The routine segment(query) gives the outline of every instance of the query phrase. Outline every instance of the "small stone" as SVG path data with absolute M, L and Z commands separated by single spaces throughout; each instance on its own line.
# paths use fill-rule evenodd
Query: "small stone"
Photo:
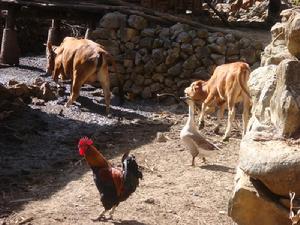
M 157 133 L 156 141 L 159 142 L 166 142 L 168 140 L 164 134 L 160 132 Z

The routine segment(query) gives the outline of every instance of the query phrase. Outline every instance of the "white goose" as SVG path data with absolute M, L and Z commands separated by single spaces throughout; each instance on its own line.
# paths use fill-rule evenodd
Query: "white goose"
M 205 157 L 210 155 L 216 152 L 216 150 L 221 150 L 217 146 L 206 140 L 200 133 L 197 128 L 195 124 L 194 116 L 194 112 L 195 104 L 191 99 L 184 97 L 184 98 L 189 106 L 189 116 L 187 121 L 180 133 L 180 137 L 182 141 L 186 147 L 190 152 L 192 156 L 192 166 L 196 165 L 195 164 L 195 157 L 199 155 L 199 157 L 203 157 L 202 158 L 205 163 Z

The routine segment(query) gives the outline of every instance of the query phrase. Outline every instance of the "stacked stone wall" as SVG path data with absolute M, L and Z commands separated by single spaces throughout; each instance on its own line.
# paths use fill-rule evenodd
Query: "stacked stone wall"
M 98 26 L 91 36 L 93 40 L 103 45 L 117 59 L 118 71 L 124 77 L 124 90 L 144 98 L 150 98 L 154 96 L 158 93 L 172 93 L 179 95 L 183 93 L 183 89 L 190 84 L 191 81 L 199 79 L 208 79 L 217 65 L 238 61 L 245 61 L 252 66 L 259 64 L 262 47 L 261 43 L 251 40 L 246 37 L 238 37 L 230 33 L 214 32 L 210 32 L 204 29 L 196 29 L 184 24 L 179 23 L 169 27 L 164 27 L 151 23 L 141 16 L 132 15 L 128 16 L 117 12 L 106 14 L 100 21 Z

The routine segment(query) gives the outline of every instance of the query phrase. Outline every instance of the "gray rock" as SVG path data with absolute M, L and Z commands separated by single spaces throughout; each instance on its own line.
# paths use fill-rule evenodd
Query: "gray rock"
M 239 42 L 241 48 L 248 48 L 250 46 L 251 42 L 251 40 L 247 38 L 241 38 Z
M 193 78 L 202 80 L 206 80 L 210 78 L 210 75 L 207 70 L 203 67 L 199 67 L 199 69 L 198 67 L 192 75 Z
M 142 63 L 142 57 L 140 53 L 138 51 L 135 56 L 135 65 L 138 65 Z
M 216 63 L 214 64 L 221 65 L 225 63 L 225 57 L 223 55 L 215 54 L 211 54 L 211 56 L 212 60 Z
M 124 91 L 130 91 L 133 84 L 132 80 L 126 80 L 123 86 Z
M 94 30 L 93 30 L 91 35 L 91 39 L 113 39 L 113 40 L 117 39 L 117 34 L 115 30 L 114 29 L 102 28 L 98 28 Z
M 222 46 L 226 45 L 226 41 L 225 37 L 218 37 L 216 40 L 216 44 Z
M 151 88 L 149 87 L 145 87 L 142 92 L 142 94 L 141 94 L 144 99 L 147 99 L 152 97 Z
M 237 224 L 242 225 L 290 225 L 291 223 L 288 217 L 286 212 L 279 207 L 277 202 L 271 200 L 271 198 L 267 198 L 264 193 L 256 188 L 248 175 L 238 168 L 234 181 L 235 181 L 234 187 L 235 186 L 233 194 L 229 201 L 228 210 L 228 214 Z
M 152 59 L 155 65 L 156 63 L 156 65 L 160 64 L 165 61 L 164 52 L 162 49 L 153 49 L 152 52 Z
M 210 56 L 211 52 L 211 51 L 208 46 L 203 46 L 205 47 L 197 47 L 195 50 L 196 57 L 199 59 L 206 58 L 208 58 Z
M 241 49 L 240 52 L 240 58 L 241 60 L 246 62 L 251 65 L 256 62 L 256 53 L 255 49 L 254 49 L 250 47 L 249 48 Z
M 120 46 L 118 41 L 116 40 L 111 40 L 97 39 L 96 42 L 101 44 L 101 45 L 105 46 L 105 49 L 113 55 L 115 56 L 120 54 Z
M 169 38 L 170 34 L 170 28 L 162 28 L 160 32 L 159 33 L 159 37 L 162 38 Z
M 170 28 L 170 32 L 173 37 L 172 39 L 176 38 L 178 34 L 182 32 L 187 30 L 188 29 L 188 25 L 183 24 L 179 23 L 176 24 L 171 27 Z
M 252 97 L 252 115 L 256 117 L 260 122 L 264 123 L 270 120 L 269 110 L 270 104 L 270 100 L 275 90 L 276 82 L 276 65 L 270 65 L 268 66 L 260 67 L 253 71 L 250 75 L 248 83 L 250 93 Z M 248 125 L 251 127 L 251 124 Z
M 141 48 L 153 49 L 152 48 L 153 38 L 151 37 L 144 37 L 146 38 L 142 38 L 140 41 L 140 43 L 139 43 Z
M 193 46 L 190 44 L 182 44 L 181 46 L 181 50 L 186 53 L 188 54 L 192 54 L 193 52 Z
M 287 47 L 291 54 L 295 56 L 299 59 L 300 57 L 300 14 L 298 11 L 293 17 L 291 16 L 287 23 L 286 27 L 286 31 Z
M 208 47 L 210 48 L 211 52 L 223 55 L 225 55 L 226 51 L 226 46 L 224 45 L 218 45 L 214 43 L 213 44 L 209 44 Z
M 155 48 L 159 48 L 163 47 L 164 43 L 165 42 L 161 39 L 156 39 L 158 38 L 154 39 L 153 44 L 153 46 L 151 47 Z
M 203 39 L 199 38 L 194 38 L 196 39 L 193 39 L 192 45 L 195 47 L 203 47 L 205 45 L 205 41 Z
M 134 67 L 134 72 L 137 73 L 142 73 L 140 74 L 144 73 L 144 65 L 138 65 Z
M 176 42 L 181 43 L 187 43 L 191 42 L 192 39 L 190 35 L 186 32 L 183 32 L 179 33 L 176 39 Z
M 100 26 L 106 28 L 112 29 L 116 29 L 120 28 L 121 24 L 126 24 L 126 20 L 127 16 L 118 12 L 111 12 L 113 13 L 108 13 L 104 15 L 100 21 Z
M 125 68 L 132 68 L 133 66 L 133 60 L 129 59 L 124 59 L 124 62 L 123 63 Z
M 142 36 L 147 36 L 154 37 L 155 35 L 155 29 L 151 28 L 146 28 L 142 30 L 141 33 Z
M 155 69 L 156 72 L 161 73 L 167 72 L 168 66 L 167 68 L 166 64 L 162 63 L 163 64 L 158 65 Z
M 190 56 L 183 64 L 183 68 L 185 69 L 188 69 L 192 70 L 196 68 L 199 64 L 197 57 L 194 55 Z
M 140 16 L 134 15 L 130 15 L 128 21 L 129 26 L 130 26 L 138 30 L 140 30 L 144 29 L 147 25 L 147 20 L 144 20 L 146 19 Z
M 272 98 L 270 102 L 271 114 L 271 121 L 276 127 L 279 133 L 284 136 L 290 136 L 297 131 L 300 127 L 300 88 L 300 76 L 298 76 L 298 71 L 300 71 L 300 62 L 293 60 L 284 60 L 278 65 L 276 73 L 277 75 L 277 82 L 275 91 Z
M 175 76 L 180 75 L 180 74 L 182 70 L 182 63 L 178 63 L 172 67 L 168 69 L 168 74 L 172 76 Z
M 160 84 L 158 83 L 153 83 L 150 87 L 151 92 L 156 92 L 160 90 L 161 88 Z
M 135 37 L 136 37 L 140 34 L 139 33 L 136 29 L 130 28 L 124 28 L 124 29 L 120 29 L 118 33 L 119 33 L 121 41 L 126 42 L 133 41 Z M 122 32 L 120 31 L 122 30 Z
M 234 43 L 236 40 L 234 36 L 235 35 L 228 33 L 230 34 L 226 34 L 225 37 L 226 41 L 227 39 L 227 42 Z
M 52 91 L 48 82 L 44 82 L 40 87 L 40 90 L 41 92 L 39 97 L 45 100 L 46 101 L 52 100 L 56 99 L 55 93 Z
M 135 84 L 139 86 L 143 85 L 144 84 L 144 80 L 145 80 L 144 76 L 140 75 L 136 75 L 138 76 L 135 76 L 134 83 Z
M 150 86 L 148 85 L 152 84 L 152 79 L 148 79 L 148 78 L 144 80 L 144 85 L 146 86 Z
M 146 74 L 150 74 L 154 71 L 155 67 L 155 65 L 153 61 L 151 60 L 150 60 L 145 64 L 144 69 L 144 70 Z
M 169 78 L 167 78 L 164 80 L 164 84 L 168 87 L 173 87 L 175 84 L 173 80 Z
M 229 63 L 233 62 L 240 61 L 240 56 L 238 55 L 234 55 L 232 56 L 228 56 L 227 59 L 228 64 Z
M 196 38 L 197 34 L 198 33 L 194 30 L 190 30 L 189 32 L 188 30 L 188 33 L 191 37 L 192 39 Z
M 197 36 L 202 39 L 206 40 L 207 39 L 209 35 L 207 30 L 198 30 L 197 32 Z
M 135 48 L 134 43 L 130 42 L 126 42 L 125 44 L 125 48 L 132 50 Z
M 193 70 L 184 69 L 180 75 L 180 78 L 190 78 L 192 76 L 193 72 Z
M 152 80 L 155 81 L 162 83 L 164 80 L 164 75 L 160 73 L 155 73 L 154 75 L 153 73 Z
M 240 53 L 240 49 L 238 45 L 235 43 L 228 43 L 227 45 L 226 54 L 227 58 L 229 56 L 238 55 Z
M 131 88 L 131 92 L 134 94 L 138 95 L 142 93 L 143 89 L 143 87 L 135 84 L 133 84 Z
M 180 55 L 180 49 L 176 48 L 172 49 L 171 48 L 168 52 L 168 54 L 166 58 L 165 64 L 168 65 L 170 65 L 176 62 L 178 59 Z

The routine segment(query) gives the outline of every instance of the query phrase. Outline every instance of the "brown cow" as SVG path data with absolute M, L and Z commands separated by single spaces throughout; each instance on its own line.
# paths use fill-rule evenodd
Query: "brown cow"
M 110 61 L 116 73 L 116 69 L 115 62 L 112 56 L 100 45 L 88 39 L 78 39 L 71 37 L 66 37 L 60 45 L 54 49 L 50 43 L 47 44 L 48 54 L 47 73 L 51 74 L 54 81 L 58 82 L 58 76 L 61 75 L 62 79 L 71 79 L 72 81 L 71 95 L 66 105 L 68 107 L 76 100 L 79 95 L 80 89 L 84 83 L 93 82 L 97 80 L 100 81 L 104 93 L 106 108 L 106 113 L 109 113 L 110 97 L 111 97 L 110 88 L 110 81 L 108 69 L 108 64 Z M 122 90 L 120 78 L 119 76 L 119 84 L 120 96 L 122 99 Z
M 191 98 L 197 103 L 202 103 L 201 110 L 199 121 L 200 126 L 204 124 L 204 120 L 203 122 L 205 111 L 209 108 L 220 107 L 217 115 L 218 119 L 218 123 L 215 129 L 217 131 L 220 125 L 220 121 L 223 116 L 226 105 L 228 108 L 228 121 L 226 130 L 222 140 L 228 140 L 231 131 L 232 123 L 234 119 L 235 115 L 235 103 L 243 101 L 243 134 L 245 134 L 249 118 L 249 114 L 251 103 L 251 98 L 248 89 L 247 82 L 249 78 L 250 72 L 250 68 L 248 64 L 243 62 L 236 62 L 234 63 L 226 64 L 216 67 L 216 68 L 211 78 L 207 81 L 203 81 L 201 80 L 193 82 L 190 86 L 185 89 L 185 94 Z

